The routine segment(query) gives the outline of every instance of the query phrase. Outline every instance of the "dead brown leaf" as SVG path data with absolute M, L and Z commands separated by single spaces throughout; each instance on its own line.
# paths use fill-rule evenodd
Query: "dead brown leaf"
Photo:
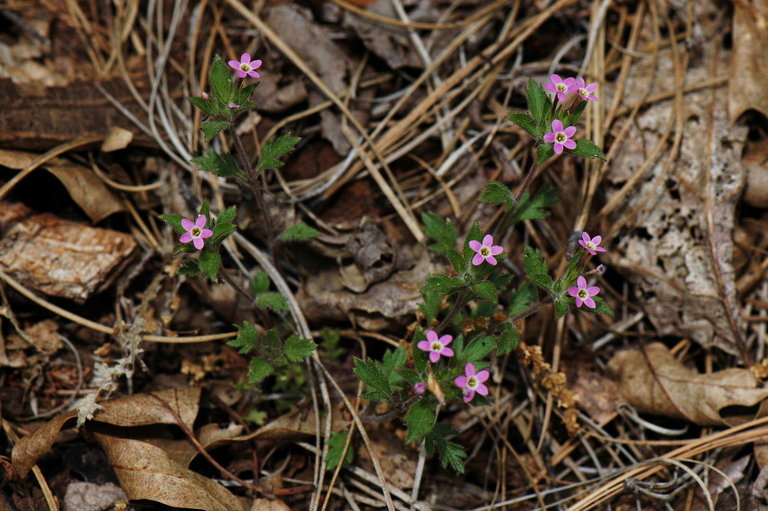
M 260 498 L 254 500 L 251 504 L 250 511 L 291 511 L 291 508 L 283 502 L 279 500 L 272 500 Z
M 94 433 L 95 437 L 104 450 L 128 498 L 132 500 L 143 499 L 151 500 L 175 507 L 198 509 L 209 511 L 242 511 L 243 507 L 235 496 L 216 482 L 186 468 L 170 458 L 166 452 L 160 448 L 139 440 L 121 438 L 101 433 Z
M 760 382 L 748 369 L 732 368 L 708 374 L 702 374 L 685 366 L 670 353 L 666 346 L 660 343 L 651 343 L 642 350 L 629 350 L 617 353 L 608 364 L 608 374 L 617 381 L 620 396 L 640 412 L 688 420 L 700 426 L 732 426 L 750 420 L 752 416 L 732 415 L 724 410 L 729 407 L 752 407 L 768 397 L 768 389 L 759 387 Z
M 83 210 L 95 224 L 114 213 L 125 210 L 125 206 L 99 178 L 87 167 L 59 158 L 55 158 L 47 162 L 43 167 L 56 177 L 66 188 L 70 196 Z M 0 165 L 16 170 L 20 170 L 30 165 L 38 155 L 22 151 L 8 150 L 0 150 Z
M 110 152 L 126 148 L 133 140 L 133 132 L 118 126 L 111 126 L 107 136 L 103 142 L 101 148 L 101 152 Z
M 728 91 L 729 119 L 733 124 L 747 109 L 755 109 L 768 118 L 768 84 L 765 79 L 768 74 L 768 21 L 768 0 L 753 0 L 749 2 L 733 2 L 733 56 L 731 63 L 729 87 Z
M 266 424 L 257 430 L 247 435 L 231 438 L 232 441 L 245 441 L 253 439 L 279 441 L 287 441 L 295 439 L 303 439 L 315 435 L 317 429 L 314 412 L 310 411 L 306 413 L 302 411 L 297 411 L 291 413 L 285 414 Z M 349 426 L 348 421 L 344 420 L 337 409 L 333 407 L 332 426 L 332 431 L 339 431 Z M 321 418 L 320 430 L 324 430 L 324 418 Z
M 174 415 L 160 403 L 165 402 L 190 429 L 197 414 L 200 388 L 183 388 L 156 392 L 152 398 L 149 394 L 137 394 L 99 403 L 103 408 L 95 413 L 93 420 L 118 426 L 127 427 L 154 424 L 177 424 Z M 24 477 L 41 456 L 50 450 L 58 434 L 68 421 L 76 417 L 77 412 L 73 410 L 55 417 L 31 434 L 20 439 L 13 449 L 12 462 L 20 476 Z

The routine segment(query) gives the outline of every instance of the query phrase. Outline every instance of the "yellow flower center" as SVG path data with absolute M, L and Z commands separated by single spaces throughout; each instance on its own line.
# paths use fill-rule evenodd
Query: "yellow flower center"
M 596 247 L 596 246 L 592 241 L 586 243 L 587 248 L 590 249 L 594 250 Z
M 567 87 L 564 83 L 560 83 L 555 86 L 558 91 L 561 92 L 567 92 Z
M 559 143 L 562 143 L 566 141 L 568 137 L 566 136 L 564 132 L 557 132 L 555 135 L 555 141 Z
M 194 226 L 190 232 L 191 236 L 196 238 L 200 236 L 202 232 L 201 228 Z
M 240 67 L 240 71 L 241 70 L 245 72 L 250 72 L 252 69 L 249 63 L 241 63 Z
M 583 95 L 581 96 L 589 97 L 590 94 L 589 93 L 585 88 L 580 88 L 579 90 L 579 94 Z
M 479 251 L 482 256 L 486 257 L 490 255 L 491 255 L 491 253 L 490 248 L 486 246 L 482 246 Z
M 478 386 L 478 382 L 476 376 L 472 376 L 467 379 L 467 387 L 474 389 Z
M 440 352 L 443 350 L 443 346 L 442 343 L 436 341 L 432 343 L 430 347 L 432 351 Z
M 589 295 L 586 289 L 579 289 L 578 292 L 578 297 L 583 300 L 589 298 Z

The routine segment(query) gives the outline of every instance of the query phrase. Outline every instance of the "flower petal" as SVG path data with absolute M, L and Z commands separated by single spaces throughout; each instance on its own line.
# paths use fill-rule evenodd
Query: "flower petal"
M 190 220 L 185 218 L 182 218 L 181 223 L 182 226 L 185 230 L 190 231 L 194 227 L 194 223 Z
M 556 86 L 555 85 L 551 83 L 548 83 L 544 85 L 545 90 L 546 90 L 550 92 L 557 92 Z
M 489 392 L 487 386 L 482 384 L 479 384 L 475 389 L 477 393 L 483 396 L 487 396 Z
M 557 96 L 559 101 L 564 102 L 567 98 L 567 94 L 566 92 L 558 91 Z
M 440 354 L 443 356 L 448 357 L 452 357 L 454 356 L 454 352 L 451 348 L 446 347 L 444 347 Z
M 239 69 L 240 64 L 241 63 L 235 60 L 230 60 L 229 62 L 228 60 L 228 65 L 234 69 Z
M 497 265 L 497 259 L 491 255 L 492 256 L 487 256 L 485 259 L 488 263 L 494 266 Z
M 438 341 L 438 336 L 436 331 L 432 330 L 428 330 L 426 333 L 426 337 L 429 342 L 431 343 L 437 341 Z
M 238 70 L 237 74 L 239 78 L 245 78 L 247 75 L 247 73 L 241 70 Z
M 561 154 L 563 151 L 563 144 L 558 143 L 554 143 L 554 152 L 557 154 Z
M 462 388 L 466 387 L 467 382 L 468 378 L 467 376 L 457 376 L 454 381 L 455 385 Z
M 563 82 L 566 86 L 570 87 L 576 80 L 574 77 L 568 77 L 570 78 L 566 78 Z
M 489 371 L 487 370 L 481 370 L 475 375 L 477 379 L 480 383 L 482 383 L 488 380 L 490 375 Z
M 185 232 L 180 236 L 179 241 L 182 243 L 188 243 L 193 240 L 191 233 L 189 232 Z
M 246 53 L 244 53 L 241 55 L 240 62 L 243 63 L 250 63 L 251 59 L 250 54 Z
M 592 309 L 596 308 L 596 304 L 594 300 L 592 298 L 588 298 L 584 300 L 584 305 L 585 303 L 588 308 L 592 308 Z
M 600 292 L 600 288 L 596 286 L 592 286 L 588 288 L 587 289 L 587 293 L 591 296 L 597 296 Z
M 585 301 L 578 297 L 575 297 L 575 303 L 577 307 L 581 307 L 584 302 Z
M 474 365 L 471 363 L 467 363 L 465 366 L 465 372 L 466 376 L 471 377 L 469 376 L 474 376 L 476 373 Z
M 474 390 L 467 389 L 465 392 L 463 400 L 465 401 L 463 402 L 469 402 L 474 398 L 475 392 Z
M 212 236 L 213 236 L 213 231 L 209 229 L 202 229 L 200 236 L 200 238 L 206 239 Z
M 582 231 L 582 237 L 581 235 L 582 240 L 586 243 L 588 243 L 592 240 L 589 235 L 585 230 L 583 233 Z
M 571 137 L 576 133 L 576 127 L 572 126 L 571 126 L 564 128 L 564 132 L 566 136 Z
M 417 345 L 418 348 L 423 351 L 430 351 L 430 345 L 429 341 L 425 340 L 421 340 Z
M 431 351 L 429 356 L 430 360 L 432 363 L 436 363 L 439 361 L 440 357 L 440 353 L 433 351 Z
M 594 92 L 596 90 L 597 84 L 598 83 L 594 82 L 585 87 L 585 90 L 590 93 Z
M 575 85 L 579 88 L 583 88 L 585 85 L 585 81 L 583 77 L 579 77 L 577 80 Z
M 205 215 L 198 215 L 198 216 L 195 221 L 195 227 L 201 228 L 201 229 L 206 226 L 205 225 L 207 220 Z
M 255 70 L 256 69 L 260 68 L 263 62 L 262 61 L 257 59 L 250 62 L 251 67 Z
M 481 254 L 477 253 L 476 253 L 471 262 L 474 266 L 478 266 L 483 263 L 484 259 L 484 258 Z
M 479 241 L 475 240 L 470 240 L 468 244 L 471 249 L 476 252 L 479 251 L 482 245 Z
M 607 252 L 607 249 L 606 249 L 602 247 L 597 246 L 594 250 L 598 252 Z
M 574 140 L 570 139 L 566 141 L 563 144 L 565 147 L 566 148 L 570 150 L 574 150 L 577 146 L 576 142 Z
M 568 288 L 568 294 L 572 297 L 577 297 L 578 295 L 579 288 L 575 286 Z
M 503 251 L 503 247 L 499 245 L 495 245 L 490 247 L 491 254 L 495 256 L 501 254 Z
M 556 119 L 552 121 L 551 126 L 553 130 L 553 131 L 558 132 L 563 131 L 564 127 L 562 123 L 559 119 Z
M 577 284 L 578 288 L 583 289 L 587 287 L 587 283 L 586 279 L 582 276 L 579 276 L 577 279 Z
M 438 339 L 439 342 L 445 346 L 446 346 L 452 342 L 453 338 L 450 334 L 445 334 Z
M 596 245 L 598 245 L 601 243 L 602 239 L 602 238 L 599 234 L 590 240 Z
M 482 241 L 482 245 L 489 246 L 491 246 L 493 243 L 493 236 L 490 234 L 486 234 L 483 239 Z
M 194 238 L 192 242 L 193 242 L 194 247 L 198 250 L 200 250 L 204 247 L 204 243 L 203 239 L 199 238 Z
M 551 82 L 556 85 L 557 84 L 562 82 L 562 80 L 560 76 L 556 74 L 551 74 L 550 77 Z
M 555 140 L 555 133 L 551 132 L 550 133 L 546 133 L 543 138 L 545 142 L 553 143 Z
M 582 239 L 580 240 L 578 240 L 579 245 L 580 245 L 584 248 L 588 250 L 589 250 L 586 245 L 586 242 Z

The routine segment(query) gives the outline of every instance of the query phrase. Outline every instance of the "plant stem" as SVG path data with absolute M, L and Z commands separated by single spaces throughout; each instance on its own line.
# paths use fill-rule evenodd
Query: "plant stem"
M 548 305 L 553 301 L 551 297 L 546 298 L 546 299 L 527 310 L 520 313 L 507 320 L 512 323 L 526 318 L 537 312 L 543 308 Z
M 450 323 L 461 308 L 465 305 L 467 296 L 469 295 L 469 288 L 467 287 L 462 290 L 459 294 L 455 302 L 453 307 L 441 322 L 438 326 L 436 330 L 439 333 L 446 327 L 450 325 Z

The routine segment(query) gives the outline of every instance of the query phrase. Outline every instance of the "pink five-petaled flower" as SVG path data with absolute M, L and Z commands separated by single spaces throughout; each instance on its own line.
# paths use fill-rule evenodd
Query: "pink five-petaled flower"
M 544 135 L 544 140 L 547 142 L 554 143 L 554 152 L 560 155 L 563 151 L 563 147 L 572 150 L 576 148 L 576 142 L 570 138 L 576 133 L 576 128 L 573 126 L 564 127 L 562 122 L 557 119 L 552 121 L 551 126 L 553 131 Z
M 441 356 L 451 357 L 455 354 L 452 349 L 446 346 L 452 342 L 452 336 L 447 334 L 439 337 L 437 333 L 433 330 L 427 330 L 426 335 L 427 339 L 420 341 L 417 345 L 418 348 L 425 352 L 429 352 L 429 358 L 432 363 L 437 363 Z
M 576 80 L 572 76 L 563 80 L 558 74 L 552 74 L 550 77 L 551 83 L 545 84 L 544 88 L 548 91 L 556 93 L 557 99 L 561 102 L 565 101 L 567 97 L 567 93 L 572 92 L 570 89 Z
M 503 248 L 499 245 L 493 245 L 494 240 L 492 235 L 486 234 L 481 242 L 474 240 L 469 240 L 469 247 L 476 252 L 472 260 L 472 264 L 476 266 L 480 265 L 485 261 L 492 265 L 496 265 L 497 261 L 494 256 L 503 253 Z
M 606 252 L 606 249 L 598 246 L 602 242 L 602 237 L 598 235 L 591 239 L 587 232 L 582 232 L 582 239 L 577 242 L 584 248 L 592 255 L 596 255 L 596 252 Z
M 414 385 L 414 392 L 417 394 L 423 394 L 426 390 L 426 383 L 424 382 L 419 382 L 415 384 Z
M 466 403 L 473 399 L 476 392 L 483 396 L 488 396 L 488 389 L 484 382 L 487 381 L 490 375 L 488 370 L 482 370 L 477 373 L 472 363 L 467 363 L 465 367 L 465 375 L 456 377 L 454 381 L 455 385 L 463 389 L 463 398 Z
M 595 308 L 596 306 L 595 302 L 592 297 L 596 296 L 600 292 L 600 288 L 596 286 L 587 287 L 587 280 L 582 276 L 577 277 L 577 286 L 570 287 L 568 290 L 569 295 L 575 298 L 576 307 L 580 307 L 584 304 L 586 304 L 588 308 Z
M 204 246 L 204 239 L 211 237 L 214 234 L 212 230 L 204 228 L 206 224 L 206 217 L 203 215 L 199 215 L 196 219 L 194 223 L 189 219 L 183 218 L 181 222 L 182 227 L 187 231 L 181 235 L 179 239 L 181 243 L 187 243 L 192 242 L 196 250 L 201 250 Z
M 238 77 L 243 78 L 250 76 L 253 78 L 259 78 L 260 74 L 256 71 L 262 64 L 262 60 L 255 60 L 251 61 L 250 55 L 247 53 L 242 54 L 239 62 L 235 60 L 231 60 L 227 63 L 231 68 L 236 69 Z
M 598 98 L 592 94 L 596 89 L 597 85 L 598 84 L 594 82 L 586 85 L 582 76 L 578 80 L 569 87 L 568 92 L 577 92 L 580 97 L 586 101 L 590 100 L 594 101 L 598 101 Z

